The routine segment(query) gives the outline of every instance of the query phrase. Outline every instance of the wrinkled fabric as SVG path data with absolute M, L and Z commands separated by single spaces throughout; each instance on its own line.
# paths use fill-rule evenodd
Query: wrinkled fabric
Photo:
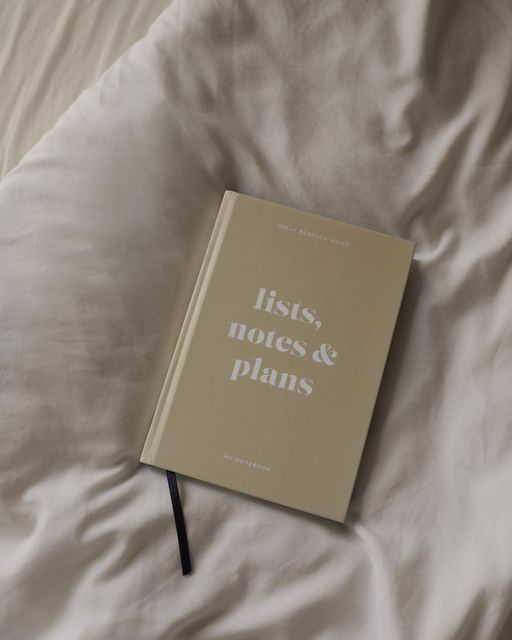
M 159 14 L 170 4 L 169 0 L 0 0 L 0 179 L 17 164 L 24 155 L 56 121 L 85 88 L 94 82 L 126 49 L 143 36 Z
M 73 103 L 52 129 L 0 183 L 0 497 L 0 628 L 5 639 L 224 639 L 504 640 L 511 636 L 512 568 L 512 451 L 510 393 L 512 374 L 512 137 L 511 132 L 512 10 L 506 2 L 373 1 L 175 1 L 128 51 Z M 205 242 L 226 188 L 410 239 L 417 249 L 345 526 L 183 477 L 179 479 L 195 573 L 183 577 L 164 473 L 138 462 Z

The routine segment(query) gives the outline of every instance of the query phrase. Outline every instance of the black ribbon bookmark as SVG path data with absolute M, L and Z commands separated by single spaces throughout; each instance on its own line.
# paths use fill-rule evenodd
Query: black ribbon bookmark
M 192 574 L 192 570 L 189 551 L 187 535 L 182 507 L 177 480 L 175 472 L 166 470 L 167 477 L 171 498 L 177 534 L 183 575 Z

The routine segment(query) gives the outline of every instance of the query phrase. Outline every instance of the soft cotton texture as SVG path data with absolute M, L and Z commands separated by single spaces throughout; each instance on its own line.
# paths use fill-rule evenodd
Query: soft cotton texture
M 170 4 L 169 0 L 0 0 L 0 178 L 15 166 L 25 154 L 55 122 L 85 88 L 97 79 L 127 48 L 144 35 L 157 16 Z
M 512 452 L 510 396 L 512 373 L 512 140 L 511 131 L 512 11 L 504 2 L 327 2 L 174 1 L 145 36 L 79 97 L 53 128 L 0 183 L 0 555 L 0 631 L 8 640 L 131 639 L 217 639 L 505 640 L 511 635 L 512 557 Z M 137 462 L 207 236 L 225 188 L 231 189 L 414 240 L 417 248 L 346 526 L 185 478 L 180 479 L 194 572 L 183 578 L 165 475 Z

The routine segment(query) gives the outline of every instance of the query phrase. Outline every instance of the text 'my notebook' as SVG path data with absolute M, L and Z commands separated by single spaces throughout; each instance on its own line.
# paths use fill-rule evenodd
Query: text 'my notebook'
M 246 494 L 340 522 L 345 518 L 385 364 L 415 247 L 413 242 L 226 190 L 221 205 L 141 456 L 142 462 Z

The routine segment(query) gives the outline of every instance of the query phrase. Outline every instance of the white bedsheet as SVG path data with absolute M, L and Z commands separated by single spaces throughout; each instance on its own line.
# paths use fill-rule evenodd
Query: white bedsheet
M 510 393 L 512 374 L 512 143 L 511 126 L 512 14 L 506 2 L 281 2 L 175 1 L 115 64 L 73 103 L 52 129 L 0 183 L 0 637 L 8 640 L 223 639 L 505 640 L 511 636 L 512 558 L 512 427 Z M 409 238 L 418 246 L 346 526 L 303 514 L 180 476 L 194 573 L 183 578 L 165 475 L 137 463 L 204 243 L 225 189 L 231 189 Z
M 170 0 L 0 0 L 0 178 L 15 166 L 23 156 L 55 122 L 84 89 L 91 85 L 129 46 L 144 35 L 157 16 L 170 4 Z

